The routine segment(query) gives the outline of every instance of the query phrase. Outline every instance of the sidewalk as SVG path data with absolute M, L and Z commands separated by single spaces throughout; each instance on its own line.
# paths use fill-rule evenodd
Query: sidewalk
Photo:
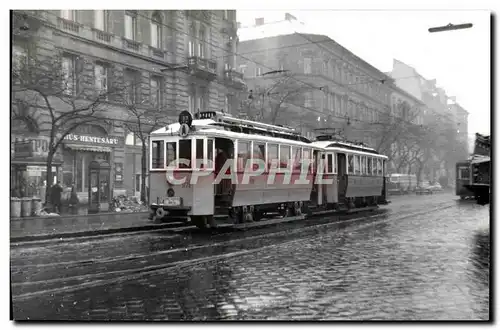
M 137 212 L 135 213 L 110 213 L 90 215 L 51 217 L 38 217 L 11 219 L 10 224 L 10 234 L 11 242 L 16 242 L 69 237 L 90 236 L 121 232 L 157 229 L 173 225 L 170 223 L 164 223 L 156 224 L 148 219 L 148 212 Z

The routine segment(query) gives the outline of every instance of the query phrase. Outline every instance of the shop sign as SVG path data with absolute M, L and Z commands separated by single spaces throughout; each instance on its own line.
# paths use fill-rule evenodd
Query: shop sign
M 80 134 L 69 134 L 65 136 L 64 141 L 68 143 L 74 143 L 92 145 L 101 145 L 106 146 L 115 147 L 123 145 L 123 138 L 118 136 L 96 136 Z
M 49 151 L 49 138 L 39 137 L 41 138 L 31 138 L 27 141 L 15 142 L 14 147 L 15 157 L 18 158 L 34 157 L 39 158 L 47 158 Z
M 26 170 L 28 174 L 28 176 L 36 176 L 34 177 L 40 176 L 43 174 L 41 173 L 46 171 L 46 166 L 31 166 L 31 165 L 26 167 Z M 52 172 L 55 173 L 56 173 L 56 168 L 54 165 L 52 168 Z
M 123 163 L 114 162 L 115 176 L 115 181 L 119 181 L 119 182 L 123 181 Z

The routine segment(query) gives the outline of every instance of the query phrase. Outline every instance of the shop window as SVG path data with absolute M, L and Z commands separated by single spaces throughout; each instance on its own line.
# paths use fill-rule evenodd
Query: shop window
M 291 159 L 290 154 L 290 146 L 288 146 L 280 145 L 280 158 L 279 167 L 282 169 L 287 169 L 289 163 Z
M 192 148 L 191 139 L 182 139 L 184 140 L 179 140 L 179 168 L 192 168 Z
M 164 164 L 164 141 L 153 141 L 152 144 L 152 168 L 155 169 L 162 169 L 165 167 Z
M 177 158 L 176 153 L 176 142 L 167 142 L 166 145 L 166 154 L 167 160 L 166 158 L 166 163 L 168 167 L 176 167 L 177 164 L 176 163 Z
M 268 166 L 269 168 L 276 167 L 277 167 L 279 161 L 278 150 L 278 145 L 276 144 L 268 144 L 267 147 L 267 160 Z
M 250 142 L 244 141 L 239 141 L 238 144 L 237 166 L 237 171 L 239 172 L 244 171 L 248 160 L 252 158 L 251 157 Z

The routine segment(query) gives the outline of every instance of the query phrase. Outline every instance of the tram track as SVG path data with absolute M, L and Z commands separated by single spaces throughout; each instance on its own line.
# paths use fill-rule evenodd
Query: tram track
M 89 287 L 115 283 L 119 281 L 126 281 L 135 279 L 141 276 L 155 274 L 173 268 L 194 265 L 256 252 L 285 244 L 292 244 L 309 239 L 315 235 L 321 234 L 335 226 L 340 227 L 359 222 L 363 224 L 352 230 L 384 222 L 401 220 L 411 217 L 422 215 L 453 206 L 449 202 L 440 204 L 433 208 L 424 211 L 410 212 L 402 215 L 392 216 L 385 214 L 379 214 L 332 222 L 312 224 L 310 226 L 240 238 L 224 242 L 204 244 L 147 254 L 138 254 L 116 258 L 106 258 L 98 260 L 87 260 L 78 262 L 81 271 L 81 267 L 86 267 L 90 265 L 100 265 L 102 269 L 107 269 L 112 263 L 123 265 L 122 269 L 85 274 L 75 274 L 62 278 L 13 283 L 12 287 L 15 300 L 23 300 L 47 294 L 51 294 L 62 291 L 72 291 Z M 67 266 L 76 265 L 76 263 L 48 263 L 34 267 L 52 269 Z M 30 267 L 18 266 L 17 269 Z M 144 267 L 144 263 L 153 265 Z M 138 267 L 131 267 L 130 262 Z M 206 256 L 207 252 L 211 256 Z

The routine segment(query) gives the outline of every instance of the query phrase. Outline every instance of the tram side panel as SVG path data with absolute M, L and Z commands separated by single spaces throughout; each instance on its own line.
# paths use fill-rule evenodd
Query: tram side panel
M 182 212 L 186 215 L 214 215 L 214 187 L 213 182 L 214 178 L 213 173 L 204 173 L 202 174 L 195 172 L 194 176 L 198 176 L 197 181 L 191 181 L 193 173 L 189 172 L 175 172 L 168 176 L 173 176 L 174 180 L 170 179 L 167 180 L 167 172 L 151 172 L 150 177 L 150 199 L 151 203 L 155 203 L 167 211 L 171 210 L 177 213 Z
M 353 175 L 348 175 L 348 181 L 346 191 L 346 197 L 350 198 L 355 197 L 359 197 L 380 196 L 383 190 L 384 186 L 384 177 L 373 177 Z

